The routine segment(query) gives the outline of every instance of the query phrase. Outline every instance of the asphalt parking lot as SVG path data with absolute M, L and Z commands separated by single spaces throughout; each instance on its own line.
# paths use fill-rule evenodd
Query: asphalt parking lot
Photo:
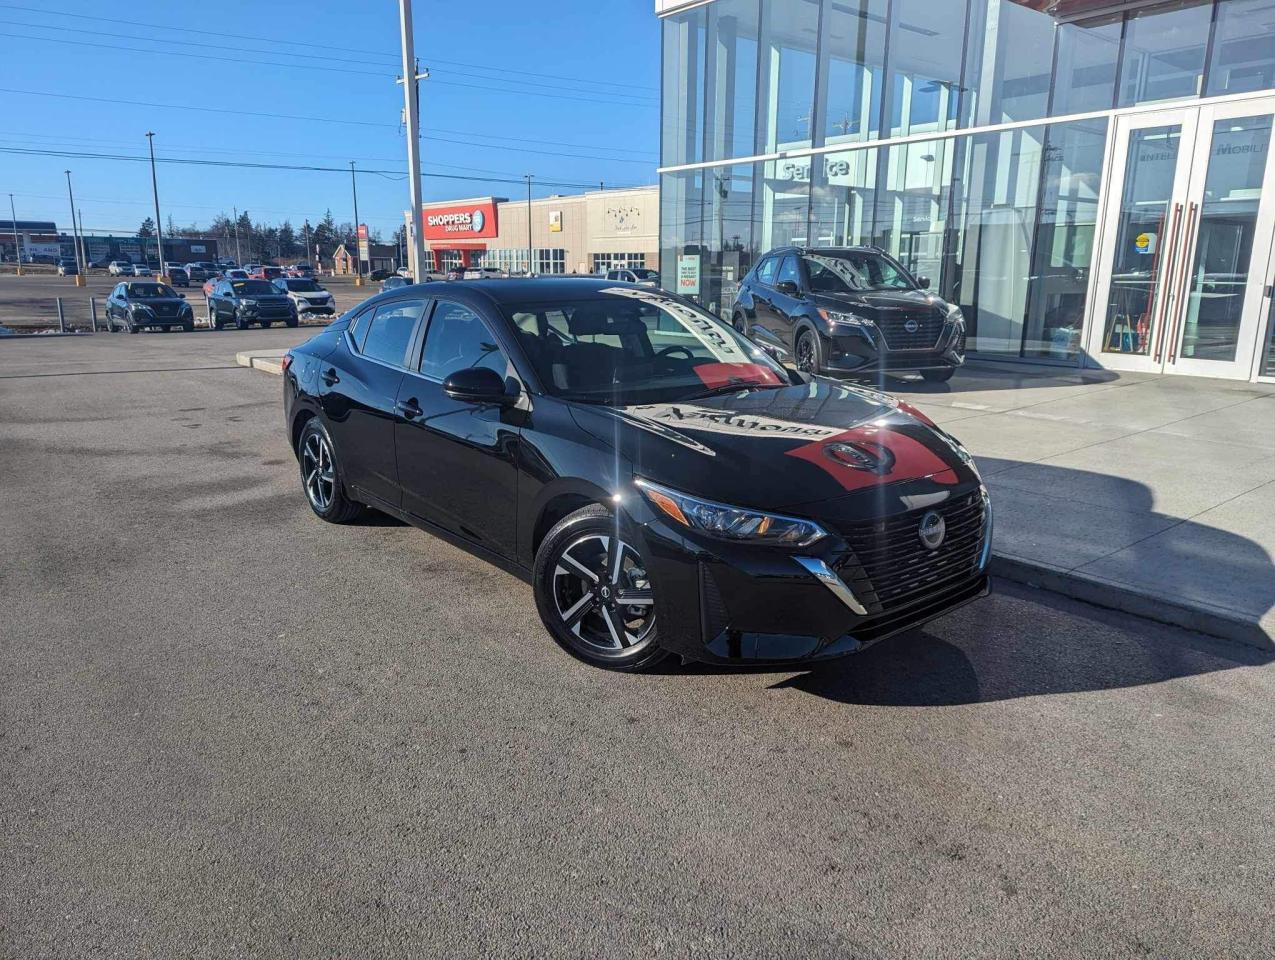
M 0 882 L 0 957 L 448 956 L 679 957 L 1255 957 L 1271 955 L 1275 877 L 1275 672 L 1270 653 L 1167 628 L 1014 586 L 860 656 L 811 671 L 725 671 L 690 666 L 643 678 L 606 674 L 566 658 L 542 631 L 526 584 L 423 532 L 385 520 L 337 529 L 309 514 L 280 425 L 280 380 L 233 364 L 235 350 L 291 345 L 307 332 L 285 330 L 0 341 Z
M 105 301 L 116 284 L 125 278 L 111 277 L 106 271 L 94 270 L 85 277 L 85 287 L 76 287 L 74 277 L 59 277 L 52 273 L 30 273 L 20 277 L 12 272 L 0 273 L 0 324 L 19 331 L 57 330 L 57 298 L 62 297 L 65 322 L 72 328 L 84 331 L 91 329 L 92 316 L 90 298 L 96 298 L 99 324 L 105 322 Z M 362 287 L 356 286 L 353 277 L 318 277 L 318 282 L 333 293 L 338 312 L 342 312 L 379 292 L 380 282 L 365 281 Z M 197 321 L 207 316 L 201 283 L 194 282 L 188 288 L 178 287 L 177 292 L 185 294 L 193 307 Z M 320 324 L 327 322 L 328 318 L 316 317 L 305 322 Z

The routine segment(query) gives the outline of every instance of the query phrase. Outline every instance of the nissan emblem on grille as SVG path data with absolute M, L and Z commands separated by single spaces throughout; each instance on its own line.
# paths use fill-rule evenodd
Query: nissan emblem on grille
M 907 333 L 916 333 L 919 329 L 919 323 L 914 319 L 908 319 L 903 326 Z
M 946 532 L 946 523 L 944 517 L 936 511 L 929 511 L 922 518 L 919 526 L 918 535 L 923 545 L 930 550 L 936 550 L 942 545 Z

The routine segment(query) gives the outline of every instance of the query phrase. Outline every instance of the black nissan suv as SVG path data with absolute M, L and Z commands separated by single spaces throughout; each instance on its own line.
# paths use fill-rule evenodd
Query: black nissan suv
M 785 246 L 766 253 L 742 281 L 732 317 L 734 328 L 793 362 L 802 372 L 874 376 L 885 371 L 917 371 L 928 381 L 947 381 L 965 360 L 965 322 L 960 309 L 928 291 L 929 279 L 915 277 L 882 250 L 871 247 L 806 248 Z

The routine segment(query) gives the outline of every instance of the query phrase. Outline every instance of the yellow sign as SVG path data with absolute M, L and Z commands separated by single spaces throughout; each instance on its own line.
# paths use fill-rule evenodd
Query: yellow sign
M 1143 232 L 1135 237 L 1134 242 L 1136 252 L 1140 254 L 1150 254 L 1154 252 L 1156 236 L 1154 233 Z
M 549 211 L 549 232 L 562 232 L 562 211 Z

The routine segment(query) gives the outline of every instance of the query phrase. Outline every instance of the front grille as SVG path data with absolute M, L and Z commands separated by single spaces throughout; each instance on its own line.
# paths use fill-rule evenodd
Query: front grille
M 928 350 L 935 347 L 943 330 L 944 321 L 943 317 L 932 315 L 908 315 L 901 312 L 895 314 L 886 314 L 875 321 L 884 338 L 890 350 Z M 908 323 L 914 323 L 916 328 L 913 332 L 908 329 Z
M 920 521 L 929 509 L 918 510 L 872 523 L 850 526 L 840 530 L 854 554 L 842 562 L 839 572 L 866 604 L 874 596 L 881 610 L 886 611 L 907 605 L 974 575 L 981 557 L 986 507 L 979 490 L 932 509 L 943 516 L 946 526 L 945 539 L 937 549 L 930 550 L 919 540 Z

